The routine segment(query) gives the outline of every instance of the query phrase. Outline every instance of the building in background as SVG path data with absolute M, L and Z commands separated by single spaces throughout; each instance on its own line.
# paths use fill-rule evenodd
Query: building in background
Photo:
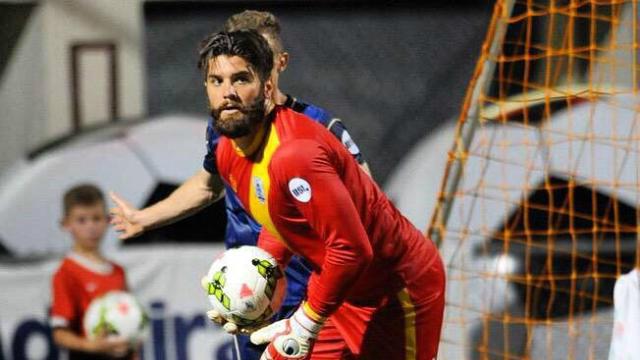
M 0 0 L 0 20 L 7 24 L 7 34 L 6 61 L 0 63 L 0 133 L 12 135 L 0 144 L 0 175 L 17 159 L 47 142 L 86 127 L 110 121 L 177 113 L 206 114 L 206 103 L 196 62 L 198 43 L 206 34 L 218 30 L 229 15 L 250 8 L 266 9 L 275 13 L 281 20 L 285 46 L 291 53 L 290 67 L 281 79 L 283 89 L 300 98 L 322 106 L 344 121 L 359 144 L 365 149 L 377 181 L 385 181 L 395 165 L 422 136 L 457 114 L 490 17 L 491 4 L 474 1 L 444 1 L 425 3 L 399 1 L 370 3 L 359 1 L 330 2 L 318 1 L 251 2 L 211 1 L 110 1 L 50 0 L 30 1 Z
M 146 114 L 143 13 L 142 2 L 138 0 L 124 1 L 98 0 L 92 1 L 42 0 L 38 1 L 0 1 L 0 18 L 4 42 L 0 72 L 0 130 L 2 138 L 0 145 L 0 176 L 14 162 L 48 141 L 80 131 L 84 128 L 120 119 L 137 118 Z

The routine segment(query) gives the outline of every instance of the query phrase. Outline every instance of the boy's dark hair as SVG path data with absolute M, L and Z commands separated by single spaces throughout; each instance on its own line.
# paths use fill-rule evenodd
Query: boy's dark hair
M 252 10 L 246 10 L 242 12 L 232 15 L 226 21 L 224 25 L 224 30 L 228 32 L 242 30 L 254 30 L 263 35 L 267 35 L 272 40 L 274 47 L 274 52 L 279 53 L 283 51 L 283 47 L 280 34 L 281 28 L 279 21 L 276 16 L 269 12 Z
M 63 198 L 63 213 L 66 217 L 75 206 L 90 206 L 98 204 L 105 204 L 104 196 L 101 190 L 93 184 L 82 184 L 73 187 L 66 191 Z
M 256 73 L 262 82 L 266 81 L 269 77 L 273 66 L 273 54 L 266 40 L 254 30 L 242 30 L 231 32 L 219 32 L 210 35 L 201 42 L 199 50 L 199 59 L 198 66 L 203 72 L 205 79 L 207 75 L 209 60 L 221 55 L 236 56 L 243 58 Z

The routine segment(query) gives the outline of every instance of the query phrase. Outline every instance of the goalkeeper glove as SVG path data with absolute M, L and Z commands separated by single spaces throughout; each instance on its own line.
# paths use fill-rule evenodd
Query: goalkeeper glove
M 326 318 L 319 316 L 309 307 L 307 303 L 303 303 L 290 318 L 281 320 L 252 333 L 250 339 L 253 344 L 258 345 L 270 342 L 260 360 L 300 360 L 309 358 L 316 338 Z

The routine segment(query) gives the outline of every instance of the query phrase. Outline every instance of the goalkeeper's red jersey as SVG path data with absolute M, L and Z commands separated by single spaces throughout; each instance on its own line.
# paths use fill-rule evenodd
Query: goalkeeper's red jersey
M 414 280 L 427 273 L 431 266 L 441 266 L 436 247 L 402 216 L 381 190 L 361 168 L 344 146 L 322 126 L 287 108 L 278 106 L 270 114 L 260 150 L 246 157 L 229 138 L 222 137 L 217 152 L 217 166 L 222 177 L 237 194 L 244 207 L 264 227 L 258 243 L 284 263 L 293 251 L 309 260 L 313 267 L 307 294 L 308 301 L 313 310 L 324 316 L 332 314 L 345 299 L 354 305 L 377 306 L 386 297 L 403 289 L 418 286 Z

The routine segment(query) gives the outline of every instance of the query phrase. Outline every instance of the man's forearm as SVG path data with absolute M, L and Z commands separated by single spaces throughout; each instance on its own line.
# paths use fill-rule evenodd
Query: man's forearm
M 186 181 L 166 198 L 153 205 L 141 210 L 139 214 L 138 220 L 145 230 L 149 230 L 170 224 L 195 213 L 211 204 L 221 198 L 224 193 L 224 188 L 219 177 L 210 174 L 202 170 L 190 178 Z

